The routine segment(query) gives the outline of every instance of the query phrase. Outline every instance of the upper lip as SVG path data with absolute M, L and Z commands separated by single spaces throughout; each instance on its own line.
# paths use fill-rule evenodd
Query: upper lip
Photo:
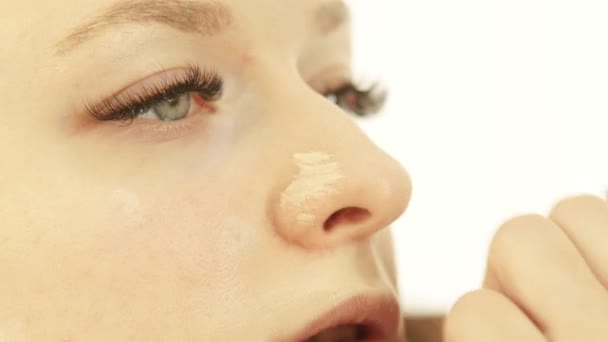
M 396 334 L 399 327 L 400 312 L 400 308 L 399 304 L 393 295 L 386 294 L 376 295 L 361 295 L 353 297 L 332 308 L 324 314 L 310 322 L 301 332 L 297 334 L 293 341 L 305 341 L 325 330 L 342 325 L 358 324 L 366 326 L 369 336 L 366 336 L 366 340 L 385 341 L 393 338 Z

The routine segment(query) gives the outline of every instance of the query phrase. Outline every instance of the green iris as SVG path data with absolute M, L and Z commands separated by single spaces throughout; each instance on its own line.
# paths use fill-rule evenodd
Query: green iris
M 164 100 L 151 108 L 154 113 L 160 120 L 165 121 L 175 121 L 183 119 L 189 114 L 191 105 L 191 95 L 187 93 L 177 97 Z

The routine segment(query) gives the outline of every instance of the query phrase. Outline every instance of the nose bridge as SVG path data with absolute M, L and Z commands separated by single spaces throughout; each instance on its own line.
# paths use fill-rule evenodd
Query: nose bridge
M 335 149 L 340 145 L 357 145 L 361 143 L 372 143 L 369 139 L 357 126 L 349 115 L 344 111 L 318 93 L 302 80 L 299 74 L 293 72 L 280 74 L 275 70 L 274 77 L 265 76 L 269 80 L 266 91 L 271 108 L 267 108 L 267 112 L 273 114 L 268 117 L 273 128 L 280 127 L 285 139 L 291 140 L 295 138 L 317 146 L 317 149 Z
M 400 164 L 383 152 L 362 132 L 348 115 L 298 80 L 288 79 L 268 87 L 271 107 L 266 109 L 272 133 L 282 144 L 272 143 L 270 147 L 276 152 L 275 159 L 281 165 L 277 168 L 273 194 L 270 201 L 272 221 L 277 233 L 291 243 L 307 247 L 329 247 L 364 238 L 394 221 L 406 208 L 411 190 L 409 178 Z

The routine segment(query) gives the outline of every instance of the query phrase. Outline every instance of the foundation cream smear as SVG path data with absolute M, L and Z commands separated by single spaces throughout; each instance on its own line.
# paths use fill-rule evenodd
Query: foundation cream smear
M 298 168 L 298 173 L 282 194 L 281 201 L 281 207 L 295 209 L 300 213 L 295 217 L 298 223 L 304 225 L 310 225 L 315 224 L 316 217 L 315 212 L 319 202 L 325 198 L 338 192 L 337 187 L 338 182 L 345 177 L 339 163 L 334 160 L 330 154 L 322 152 L 311 152 L 307 153 L 298 153 L 293 156 L 294 162 Z

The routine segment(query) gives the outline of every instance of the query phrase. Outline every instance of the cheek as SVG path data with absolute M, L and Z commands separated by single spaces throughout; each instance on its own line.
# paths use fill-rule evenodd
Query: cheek
M 210 326 L 224 324 L 233 320 L 239 309 L 240 304 L 247 301 L 248 285 L 246 277 L 248 261 L 255 252 L 258 236 L 253 224 L 243 217 L 233 215 L 216 205 L 217 201 L 192 200 L 182 192 L 156 194 L 123 189 L 106 191 L 107 197 L 98 200 L 97 217 L 106 217 L 105 220 L 82 220 L 70 223 L 70 234 L 66 234 L 63 242 L 64 248 L 52 263 L 63 267 L 60 278 L 66 281 L 52 292 L 66 292 L 66 283 L 70 284 L 67 292 L 82 295 L 88 302 L 97 301 L 116 311 L 127 301 L 130 309 L 137 317 L 146 317 L 151 310 L 160 310 L 174 318 L 174 312 L 180 312 L 184 321 L 197 320 L 209 322 L 209 315 L 213 314 L 217 322 L 211 322 Z M 57 302 L 66 303 L 71 302 L 66 298 Z
M 375 237 L 373 240 L 379 258 L 383 268 L 385 269 L 390 280 L 393 286 L 397 287 L 397 273 L 394 248 L 393 236 L 390 228 L 386 228 L 375 235 Z
M 83 193 L 64 184 L 61 200 L 51 201 L 53 196 L 41 195 L 31 199 L 31 208 L 40 208 L 31 217 L 45 217 L 35 221 L 30 220 L 25 230 L 16 229 L 24 225 L 10 226 L 8 230 L 13 235 L 0 251 L 0 278 L 13 280 L 0 291 L 0 303 L 12 302 L 12 294 L 19 293 L 17 306 L 24 316 L 52 317 L 56 312 L 66 313 L 58 317 L 56 330 L 67 328 L 61 325 L 66 322 L 78 326 L 107 327 L 107 331 L 120 330 L 125 320 L 138 329 L 151 324 L 167 331 L 173 326 L 199 326 L 203 322 L 203 329 L 210 331 L 215 327 L 233 324 L 245 317 L 251 297 L 247 275 L 248 260 L 256 255 L 260 243 L 259 224 L 252 223 L 240 208 L 222 208 L 216 203 L 227 203 L 216 194 L 207 193 L 192 197 L 193 190 L 151 192 L 133 188 L 109 188 L 91 187 Z M 0 308 L 0 323 L 5 318 Z M 159 322 L 153 317 L 165 317 Z M 39 302 L 49 303 L 40 307 Z
M 116 213 L 115 217 L 125 225 L 135 227 L 143 225 L 144 213 L 141 197 L 132 192 L 119 188 L 111 192 L 110 200 L 116 209 L 115 213 Z
M 112 191 L 111 201 L 116 209 L 112 219 L 112 229 L 104 228 L 99 236 L 93 239 L 95 246 L 93 250 L 99 260 L 110 258 L 113 264 L 125 266 L 125 270 L 142 283 L 159 282 L 167 282 L 193 291 L 226 289 L 227 282 L 238 282 L 238 276 L 246 262 L 246 258 L 256 246 L 256 234 L 253 223 L 243 217 L 230 213 L 242 211 L 229 211 L 219 206 L 218 196 L 201 194 L 198 198 L 193 198 L 190 191 L 153 194 L 120 189 Z

